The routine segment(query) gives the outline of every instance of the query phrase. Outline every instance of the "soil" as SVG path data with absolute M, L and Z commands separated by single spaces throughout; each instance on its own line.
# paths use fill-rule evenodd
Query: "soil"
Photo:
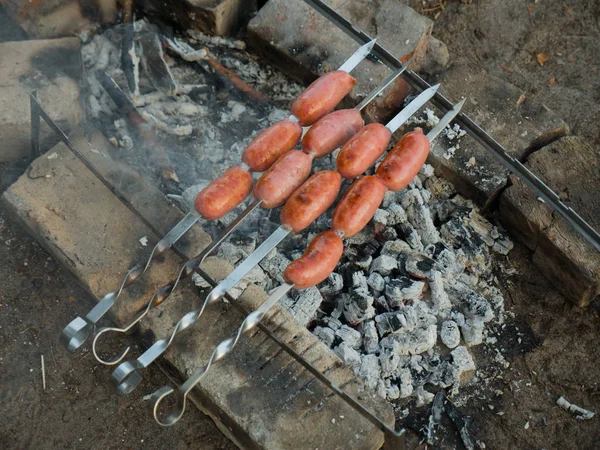
M 71 318 L 84 314 L 95 304 L 65 269 L 60 268 L 0 207 L 0 380 L 0 398 L 3 414 L 0 436 L 0 448 L 164 449 L 171 448 L 235 449 L 207 417 L 190 407 L 180 425 L 163 429 L 154 423 L 142 396 L 169 382 L 156 366 L 147 369 L 147 385 L 129 398 L 118 398 L 108 382 L 112 368 L 96 364 L 88 345 L 71 355 L 57 344 L 58 333 Z M 499 342 L 476 349 L 476 362 L 481 369 L 476 381 L 461 390 L 468 400 L 460 404 L 459 409 L 474 419 L 469 429 L 473 438 L 491 449 L 597 449 L 600 436 L 598 417 L 583 422 L 555 405 L 559 395 L 574 403 L 599 412 L 600 338 L 598 318 L 569 304 L 532 265 L 530 252 L 517 244 L 508 258 L 518 272 L 509 278 L 500 275 L 508 310 L 515 314 L 499 332 Z M 443 1 L 445 8 L 426 12 L 436 19 L 434 34 L 448 45 L 452 59 L 468 58 L 477 62 L 482 68 L 514 84 L 559 113 L 575 133 L 599 144 L 600 94 L 600 59 L 598 47 L 600 3 L 587 0 L 552 1 L 548 0 L 464 1 Z M 0 166 L 0 193 L 27 168 L 26 161 Z M 445 419 L 441 426 L 441 448 L 462 448 L 454 426 Z M 510 367 L 499 372 L 492 360 L 496 348 L 501 348 Z M 436 7 L 440 1 L 410 1 L 417 10 Z M 426 422 L 429 410 L 423 407 L 412 422 L 417 426 Z M 41 355 L 45 361 L 46 389 L 42 388 Z M 415 448 L 418 440 L 411 434 L 409 448 Z M 549 57 L 542 66 L 538 60 L 541 52 Z

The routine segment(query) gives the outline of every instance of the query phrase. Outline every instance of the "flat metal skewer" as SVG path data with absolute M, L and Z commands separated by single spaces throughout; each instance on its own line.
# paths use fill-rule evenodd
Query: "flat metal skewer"
M 174 245 L 201 217 L 196 211 L 187 214 L 165 237 L 158 242 L 152 251 L 145 265 L 137 265 L 129 270 L 118 289 L 107 294 L 103 298 L 84 318 L 76 317 L 63 329 L 58 341 L 71 352 L 79 348 L 93 332 L 96 324 L 111 308 L 124 290 L 140 278 L 155 260 Z M 351 56 L 346 60 L 338 70 L 342 70 L 348 72 L 354 69 L 369 53 L 375 44 L 376 39 L 364 44 Z M 56 127 L 57 134 L 62 134 L 61 130 Z M 35 129 L 35 124 L 33 120 L 32 125 Z M 405 66 L 398 68 L 404 70 Z M 106 80 L 108 86 L 110 80 Z M 32 143 L 32 148 L 36 149 Z
M 282 225 L 273 233 L 227 277 L 215 288 L 209 293 L 201 307 L 188 313 L 178 322 L 169 338 L 165 338 L 157 341 L 137 359 L 133 361 L 127 361 L 119 365 L 111 377 L 119 393 L 126 394 L 132 392 L 142 379 L 137 371 L 145 368 L 166 351 L 177 335 L 187 330 L 195 324 L 201 316 L 207 306 L 214 303 L 239 282 L 245 276 L 271 251 L 286 237 L 290 234 L 291 230 Z M 386 126 L 393 133 L 413 114 L 433 96 L 440 85 L 436 85 L 423 92 L 393 118 Z M 402 120 L 397 121 L 398 115 Z
M 100 329 L 94 338 L 92 346 L 93 353 L 98 362 L 107 365 L 114 365 L 119 363 L 125 358 L 131 347 L 127 347 L 119 356 L 112 360 L 107 360 L 100 357 L 97 348 L 99 338 L 111 332 L 120 333 L 127 333 L 149 313 L 152 308 L 159 305 L 165 301 L 172 293 L 181 280 L 189 276 L 201 265 L 205 258 L 233 232 L 244 220 L 249 214 L 262 203 L 256 200 L 245 210 L 225 229 L 221 235 L 200 254 L 186 262 L 181 269 L 176 279 L 168 283 L 159 289 L 152 297 L 142 312 L 130 323 L 124 327 L 107 327 Z M 360 111 L 365 107 L 375 98 L 392 82 L 402 73 L 406 70 L 412 60 L 411 59 L 400 69 L 391 74 L 361 101 L 354 109 Z M 405 121 L 412 113 L 400 122 Z M 424 92 L 423 98 L 427 96 Z
M 578 233 L 600 252 L 600 233 L 596 230 L 575 211 L 563 202 L 558 195 L 523 164 L 507 152 L 504 147 L 464 113 L 458 115 L 454 120 L 502 164 L 506 167 L 553 209 L 559 213 Z M 351 22 L 321 0 L 302 0 L 357 42 L 372 42 L 372 38 L 362 31 L 353 26 Z M 402 62 L 379 44 L 375 44 L 372 53 L 390 68 L 398 68 L 402 66 Z M 405 73 L 406 81 L 414 88 L 422 90 L 431 86 L 416 73 L 410 70 Z M 443 111 L 448 111 L 454 106 L 445 96 L 438 92 L 432 101 L 435 105 Z

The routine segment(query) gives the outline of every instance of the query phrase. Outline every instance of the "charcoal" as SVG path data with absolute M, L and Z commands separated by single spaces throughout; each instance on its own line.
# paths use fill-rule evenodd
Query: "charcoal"
M 447 248 L 445 248 L 440 251 L 438 255 L 434 257 L 438 265 L 441 269 L 443 275 L 448 278 L 457 278 L 464 271 L 465 267 L 462 263 L 459 262 L 454 251 Z
M 494 228 L 492 224 L 475 211 L 471 211 L 469 214 L 469 225 L 478 236 L 490 247 L 494 245 L 494 239 L 491 234 Z
M 442 223 L 446 222 L 449 219 L 455 208 L 455 204 L 450 200 L 445 200 L 440 202 L 435 205 L 436 213 L 439 221 Z
M 473 360 L 467 348 L 463 346 L 455 348 L 451 353 L 452 359 L 452 364 L 455 370 L 455 375 L 456 379 L 460 379 L 463 374 L 475 370 L 475 365 Z
M 404 266 L 407 273 L 413 277 L 419 279 L 430 279 L 433 277 L 433 273 L 436 271 L 437 267 L 434 260 L 423 255 L 415 252 L 409 254 L 406 260 Z
M 424 246 L 418 233 L 409 223 L 402 223 L 397 228 L 399 237 L 407 242 L 413 250 L 419 251 L 423 250 Z
M 285 298 L 280 301 L 281 305 L 293 316 L 296 321 L 305 326 L 309 324 L 316 315 L 316 313 L 323 300 L 323 298 L 317 288 L 312 287 L 300 291 L 296 291 L 297 297 L 293 300 L 284 300 Z
M 398 239 L 394 240 L 385 242 L 381 250 L 381 255 L 385 255 L 397 259 L 400 254 L 413 252 L 411 246 L 406 242 L 402 240 Z
M 440 338 L 443 343 L 449 348 L 454 348 L 458 346 L 460 342 L 460 333 L 458 325 L 455 321 L 451 320 L 447 320 L 442 323 L 440 331 Z
M 383 242 L 394 240 L 398 238 L 398 233 L 395 229 L 391 227 L 388 227 L 384 229 L 379 233 L 378 234 L 378 238 Z
M 381 349 L 391 348 L 395 352 L 400 355 L 410 355 L 419 354 L 427 351 L 435 345 L 437 338 L 437 327 L 434 325 L 427 325 L 409 330 L 403 327 L 399 330 L 381 339 L 380 344 Z
M 430 191 L 432 195 L 438 199 L 442 200 L 447 199 L 457 193 L 453 185 L 444 179 L 434 175 L 426 180 L 425 187 Z
M 361 355 L 361 362 L 360 367 L 358 370 L 358 374 L 363 380 L 367 388 L 372 389 L 376 388 L 381 378 L 381 371 L 379 363 L 379 358 L 375 355 Z
M 478 317 L 472 319 L 466 319 L 464 323 L 460 327 L 462 336 L 465 342 L 468 346 L 472 346 L 482 344 L 483 340 L 484 323 L 482 319 Z
M 507 237 L 503 237 L 501 238 L 496 240 L 494 243 L 492 248 L 494 252 L 504 255 L 506 255 L 513 249 L 514 245 L 512 241 Z
M 400 398 L 406 398 L 412 395 L 414 389 L 412 382 L 412 376 L 410 370 L 406 368 L 403 368 L 398 371 L 397 377 L 398 379 L 398 385 L 400 392 Z
M 375 224 L 381 226 L 386 226 L 388 223 L 388 217 L 390 214 L 389 212 L 383 209 L 377 209 L 374 214 L 373 219 L 372 219 Z
M 450 309 L 452 305 L 446 292 L 444 286 L 443 279 L 441 273 L 437 271 L 433 271 L 433 275 L 429 282 L 429 286 L 431 291 L 432 309 L 437 312 L 441 314 L 445 312 Z
M 377 292 L 381 292 L 384 290 L 385 286 L 385 281 L 383 277 L 378 273 L 376 272 L 371 272 L 367 281 L 368 285 L 375 291 Z
M 370 270 L 372 272 L 376 272 L 383 276 L 387 276 L 394 270 L 398 268 L 398 264 L 395 258 L 385 255 L 381 255 L 373 261 Z
M 390 377 L 395 373 L 399 366 L 401 358 L 393 349 L 388 348 L 381 351 L 379 358 L 380 365 L 381 369 L 381 375 L 384 379 Z
M 398 386 L 396 385 L 392 385 L 388 387 L 387 387 L 385 393 L 386 391 L 386 396 L 387 400 L 392 401 L 398 399 L 400 396 L 400 390 Z
M 418 176 L 415 176 L 408 185 L 408 188 L 411 189 L 422 189 L 423 187 L 421 180 Z
M 265 258 L 259 263 L 260 267 L 268 273 L 274 279 L 281 284 L 285 282 L 282 276 L 283 272 L 288 265 L 291 261 L 281 253 L 277 252 L 269 257 Z
M 370 296 L 365 296 L 357 294 L 350 295 L 345 295 L 343 299 L 343 314 L 345 319 L 352 325 L 356 325 L 375 316 L 376 312 L 373 306 L 374 298 Z
M 362 343 L 362 336 L 360 332 L 346 325 L 342 325 L 340 328 L 335 331 L 335 337 L 344 342 L 345 342 L 353 348 L 357 350 L 361 347 Z
M 490 305 L 485 298 L 482 297 L 462 282 L 445 281 L 444 286 L 446 291 L 452 304 L 460 310 L 464 314 L 466 318 L 471 319 L 479 318 L 484 322 L 490 321 L 493 317 L 493 311 Z
M 364 350 L 367 354 L 379 352 L 379 337 L 376 328 L 374 320 L 368 320 L 363 323 L 363 327 L 362 331 L 364 336 L 363 339 L 363 346 Z
M 359 252 L 358 255 L 359 258 L 366 258 L 370 256 L 373 257 L 377 252 L 379 248 L 379 244 L 376 240 L 372 240 L 361 247 Z
M 447 222 L 442 225 L 441 230 L 441 235 L 445 242 L 452 246 L 454 248 L 460 248 L 464 241 L 471 239 L 471 234 L 467 228 L 463 225 L 460 219 L 454 218 Z
M 420 192 L 422 197 L 425 204 L 427 204 L 430 202 L 432 195 L 428 190 L 421 190 Z M 432 210 L 430 206 L 430 208 L 430 213 Z
M 359 268 L 363 270 L 368 270 L 371 265 L 373 261 L 373 260 L 372 256 L 367 256 L 354 262 L 355 265 Z
M 256 284 L 260 284 L 267 276 L 267 274 L 262 270 L 260 266 L 254 266 L 243 279 L 248 282 Z
M 354 368 L 358 369 L 361 364 L 361 356 L 358 352 L 345 342 L 344 341 L 332 350 L 351 368 L 355 369 Z
M 388 313 L 383 313 L 376 316 L 375 319 L 376 326 L 380 336 L 384 336 L 390 333 L 396 332 L 403 326 L 401 321 L 396 312 L 386 312 Z
M 400 306 L 404 301 L 419 299 L 422 295 L 425 283 L 421 281 L 417 281 L 407 277 L 400 277 L 391 279 L 389 283 L 386 284 L 385 291 L 385 295 L 391 307 L 394 308 Z
M 463 272 L 458 279 L 461 282 L 473 288 L 477 286 L 479 282 L 479 278 L 476 274 L 469 273 Z
M 362 230 L 358 233 L 351 237 L 345 240 L 347 245 L 363 245 L 369 242 L 373 239 L 373 229 L 367 226 Z
M 335 331 L 339 329 L 342 325 L 342 324 L 339 319 L 335 318 L 331 316 L 328 316 L 323 319 L 323 321 L 327 326 Z
M 317 326 L 312 333 L 316 336 L 329 347 L 333 345 L 335 338 L 335 331 L 328 327 L 323 327 Z
M 331 295 L 336 294 L 342 290 L 344 286 L 343 277 L 339 273 L 333 272 L 329 276 L 320 286 L 320 292 L 324 295 Z
M 390 312 L 391 310 L 390 306 L 389 305 L 385 296 L 379 296 L 375 298 L 374 303 L 378 311 L 385 312 Z
M 367 279 L 363 271 L 357 271 L 352 274 L 352 293 L 366 298 L 370 297 Z
M 381 206 L 386 209 L 389 209 L 390 206 L 396 203 L 397 203 L 397 192 L 395 191 L 388 190 L 385 194 Z
M 388 214 L 387 221 L 388 225 L 393 226 L 398 225 L 404 223 L 408 220 L 406 212 L 402 206 L 397 203 L 392 203 L 387 210 Z
M 432 177 L 435 173 L 433 166 L 429 164 L 426 164 L 422 165 L 418 173 L 424 176 L 424 178 L 428 178 Z
M 404 197 L 402 205 L 406 211 L 408 220 L 411 224 L 418 232 L 422 243 L 425 245 L 440 242 L 440 235 L 433 222 L 429 209 L 425 204 L 420 192 L 416 189 L 410 189 Z

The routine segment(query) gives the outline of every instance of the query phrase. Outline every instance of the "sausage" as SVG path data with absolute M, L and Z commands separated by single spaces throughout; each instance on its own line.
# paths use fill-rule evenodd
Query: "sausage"
M 351 179 L 357 177 L 363 173 L 376 162 L 379 157 L 384 153 L 391 139 L 391 132 L 384 125 L 377 123 L 371 123 L 363 128 L 351 139 L 343 146 L 337 158 L 337 169 L 344 178 Z
M 381 179 L 388 189 L 395 191 L 402 189 L 408 185 L 418 173 L 428 156 L 430 148 L 430 142 L 419 127 L 414 130 L 404 135 L 401 140 L 397 143 L 378 167 L 376 171 L 377 176 Z
M 255 172 L 262 172 L 269 168 L 281 155 L 290 150 L 297 144 L 302 134 L 302 127 L 294 121 L 287 119 L 274 124 L 257 135 L 244 151 L 242 154 L 242 161 L 250 167 L 250 171 Z
M 332 229 L 335 231 L 343 232 L 345 238 L 352 237 L 364 228 L 371 219 L 380 205 L 387 190 L 382 181 L 376 176 L 365 176 L 355 181 L 342 198 L 333 212 L 332 221 Z
M 305 90 L 301 93 L 291 106 L 291 112 L 299 121 L 300 125 L 305 126 L 311 125 L 333 109 L 350 91 L 356 83 L 356 79 L 344 71 L 333 71 L 322 76 L 316 80 Z
M 281 223 L 296 232 L 300 231 L 307 227 L 332 205 L 341 187 L 341 176 L 335 171 L 327 171 L 317 173 L 310 178 L 292 194 L 282 209 L 280 216 Z
M 223 216 L 232 210 L 242 202 L 252 191 L 253 179 L 250 173 L 239 166 L 235 166 L 225 171 L 221 176 L 214 180 L 197 195 L 194 206 L 198 213 L 204 218 L 208 220 L 214 220 Z
M 305 289 L 317 285 L 328 277 L 335 268 L 343 253 L 344 247 L 342 240 L 334 231 L 329 230 L 320 233 L 312 240 L 304 254 L 298 259 L 290 263 L 284 271 L 283 276 L 285 281 L 294 285 L 296 289 Z
M 256 184 L 254 191 L 255 198 L 263 201 L 262 206 L 266 208 L 274 208 L 284 203 L 288 198 L 306 179 L 310 175 L 312 164 L 312 158 L 308 155 L 300 151 L 295 150 L 291 150 L 279 158 L 261 177 Z
M 304 152 L 310 155 L 314 158 L 320 158 L 327 155 L 337 148 L 343 145 L 363 127 L 364 121 L 359 110 L 347 109 L 332 112 L 319 120 L 307 131 L 302 140 L 302 147 Z

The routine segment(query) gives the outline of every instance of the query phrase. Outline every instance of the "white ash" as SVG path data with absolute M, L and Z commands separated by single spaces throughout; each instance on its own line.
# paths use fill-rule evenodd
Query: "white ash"
M 583 420 L 588 420 L 593 418 L 597 414 L 593 411 L 588 410 L 574 404 L 568 401 L 561 396 L 557 400 L 556 404 L 563 409 L 570 412 L 574 414 L 576 419 Z

